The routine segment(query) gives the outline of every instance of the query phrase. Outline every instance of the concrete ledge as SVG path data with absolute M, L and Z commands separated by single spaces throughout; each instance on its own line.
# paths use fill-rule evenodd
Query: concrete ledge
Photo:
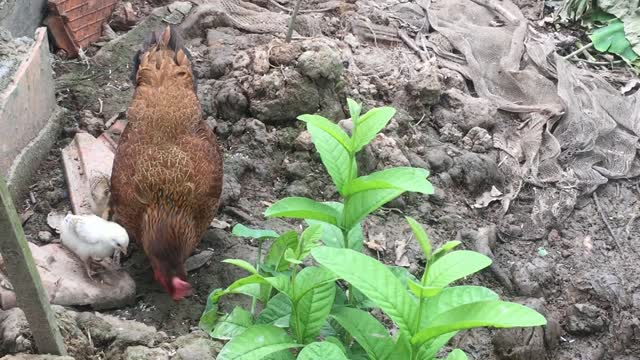
M 7 183 L 10 192 L 15 204 L 18 205 L 23 201 L 42 161 L 46 158 L 57 140 L 63 126 L 63 118 L 70 115 L 68 110 L 57 106 L 55 110 L 39 133 L 30 143 L 26 145 L 14 160 L 9 170 L 7 178 Z
M 16 204 L 20 203 L 37 169 L 55 142 L 60 132 L 62 111 L 57 107 L 55 95 L 55 88 L 50 61 L 49 48 L 46 28 L 41 27 L 36 30 L 34 42 L 27 57 L 20 64 L 7 87 L 0 92 L 0 174 L 7 177 L 8 186 Z
M 20 64 L 8 86 L 0 94 L 0 174 L 6 175 L 13 161 L 26 145 L 37 136 L 50 118 L 56 107 L 55 88 L 50 61 L 47 33 L 45 28 L 37 28 L 35 35 L 35 40 L 27 58 Z

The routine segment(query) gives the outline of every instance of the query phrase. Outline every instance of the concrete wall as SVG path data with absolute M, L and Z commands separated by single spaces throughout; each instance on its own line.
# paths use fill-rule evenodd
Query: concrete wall
M 14 37 L 18 37 L 25 36 L 32 37 L 37 27 L 39 27 L 43 19 L 46 8 L 47 0 L 0 0 L 0 27 L 3 27 L 10 31 Z
M 52 116 L 56 111 L 55 86 L 52 74 L 46 28 L 38 28 L 35 34 L 35 41 L 27 58 L 21 63 L 14 76 L 13 81 L 0 94 L 0 175 L 7 176 L 14 160 L 36 139 L 47 126 Z M 31 165 L 36 166 L 40 163 L 35 158 Z

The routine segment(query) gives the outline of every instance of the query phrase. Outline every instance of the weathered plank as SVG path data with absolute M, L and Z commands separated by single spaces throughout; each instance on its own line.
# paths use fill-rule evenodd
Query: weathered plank
M 47 295 L 43 287 L 22 228 L 20 220 L 10 195 L 4 178 L 0 174 L 0 197 L 2 201 L 0 205 L 0 251 L 2 255 L 7 273 L 16 293 L 18 306 L 24 311 L 39 352 L 57 355 L 66 355 L 66 350 L 53 312 L 49 304 Z

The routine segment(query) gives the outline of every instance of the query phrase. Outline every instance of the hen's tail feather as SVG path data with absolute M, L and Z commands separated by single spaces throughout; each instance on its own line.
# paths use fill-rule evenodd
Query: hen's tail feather
M 156 50 L 162 50 L 164 49 L 173 51 L 173 59 L 176 63 L 180 63 L 184 62 L 183 54 L 185 55 L 189 64 L 193 63 L 192 53 L 184 46 L 183 41 L 175 26 L 173 25 L 168 25 L 163 31 L 150 32 L 143 42 L 142 48 L 135 53 L 133 60 L 130 78 L 134 85 L 137 84 L 137 78 L 143 56 L 148 52 Z M 193 88 L 197 93 L 197 83 L 194 76 L 193 79 Z

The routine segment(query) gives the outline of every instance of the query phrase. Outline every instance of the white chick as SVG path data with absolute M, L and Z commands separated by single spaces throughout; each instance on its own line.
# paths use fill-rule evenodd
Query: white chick
M 96 215 L 77 215 L 67 214 L 63 221 L 61 228 L 61 241 L 63 245 L 69 249 L 82 260 L 85 265 L 89 278 L 93 279 L 91 272 L 90 263 L 93 259 L 101 259 L 113 256 L 116 249 L 120 251 L 126 255 L 129 242 L 129 238 L 126 231 L 123 227 L 116 223 L 108 221 Z

